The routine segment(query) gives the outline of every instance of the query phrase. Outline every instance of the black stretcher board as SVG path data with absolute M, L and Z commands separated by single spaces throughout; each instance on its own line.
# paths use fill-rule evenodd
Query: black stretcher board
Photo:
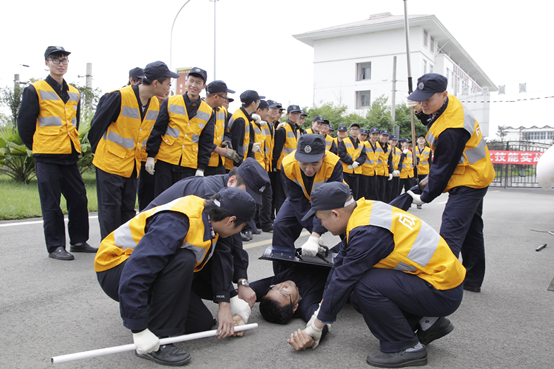
M 261 260 L 269 260 L 284 261 L 294 263 L 313 265 L 331 268 L 333 265 L 337 253 L 329 252 L 327 256 L 319 252 L 319 257 L 302 256 L 298 255 L 295 248 L 278 246 L 268 246 L 261 257 L 258 258 Z

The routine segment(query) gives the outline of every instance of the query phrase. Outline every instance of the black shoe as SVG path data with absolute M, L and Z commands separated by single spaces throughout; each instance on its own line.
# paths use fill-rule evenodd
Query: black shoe
M 249 241 L 253 239 L 253 234 L 252 230 L 248 230 L 244 231 L 245 236 L 249 239 Z
M 248 237 L 246 233 L 246 231 L 244 232 L 240 232 L 240 235 L 243 242 L 247 242 L 251 240 L 252 239 Z
M 274 232 L 273 231 L 273 225 L 271 224 L 265 227 L 262 227 L 262 231 L 268 233 Z
M 74 257 L 71 253 L 67 252 L 63 246 L 58 246 L 53 252 L 49 253 L 49 257 L 54 259 L 61 260 L 74 260 Z
M 417 209 L 422 209 L 422 205 L 417 205 Z
M 185 351 L 178 348 L 172 344 L 166 345 L 161 345 L 158 351 L 153 352 L 145 354 L 139 354 L 135 352 L 136 356 L 155 362 L 159 364 L 171 366 L 182 366 L 188 364 L 191 360 L 190 354 Z
M 467 285 L 464 284 L 463 289 L 467 291 L 478 293 L 482 292 L 481 291 L 481 287 L 478 287 Z
M 81 242 L 76 244 L 70 245 L 70 251 L 72 252 L 91 253 L 95 253 L 99 250 L 98 249 L 91 246 L 86 242 Z
M 409 366 L 421 366 L 426 365 L 428 361 L 426 348 L 424 347 L 419 350 L 406 352 L 406 350 L 394 353 L 385 353 L 380 351 L 370 355 L 366 358 L 366 362 L 371 366 L 387 368 L 399 368 Z
M 426 346 L 430 344 L 431 342 L 444 336 L 452 332 L 454 327 L 448 318 L 440 317 L 431 327 L 424 331 L 421 329 L 418 330 L 417 335 L 420 343 Z

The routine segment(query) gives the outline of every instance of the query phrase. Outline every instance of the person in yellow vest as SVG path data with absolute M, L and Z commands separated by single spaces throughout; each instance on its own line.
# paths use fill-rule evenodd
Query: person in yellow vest
M 320 134 L 320 123 L 323 122 L 323 118 L 319 116 L 317 116 L 313 119 L 311 128 L 307 129 L 306 130 L 306 134 Z M 300 124 L 301 125 L 305 122 L 301 121 Z
M 144 77 L 144 72 L 143 68 L 138 67 L 131 69 L 129 72 L 129 78 L 127 86 L 128 85 L 133 86 L 141 82 Z
M 369 130 L 369 140 L 364 142 L 366 159 L 362 167 L 362 171 L 361 182 L 366 182 L 360 186 L 363 188 L 365 198 L 371 200 L 376 200 L 377 198 L 376 168 L 379 157 L 379 153 L 377 150 L 377 142 L 379 138 L 379 129 L 374 127 Z M 367 137 L 367 130 L 360 130 L 360 134 L 361 136 L 363 131 Z
M 215 115 L 212 115 L 212 108 L 200 98 L 200 93 L 206 87 L 207 71 L 194 66 L 189 73 L 185 83 L 187 91 L 182 95 L 175 95 L 168 98 L 161 106 L 159 115 L 148 139 L 146 151 L 148 156 L 145 168 L 148 172 L 155 175 L 155 195 L 157 196 L 179 180 L 191 176 L 203 176 L 211 156 L 214 138 Z
M 191 361 L 190 354 L 173 345 L 160 345 L 159 338 L 209 330 L 213 324 L 212 314 L 192 287 L 196 274 L 202 271 L 207 262 L 211 262 L 211 277 L 213 284 L 213 301 L 219 304 L 217 331 L 220 339 L 234 335 L 234 323 L 230 302 L 233 272 L 228 243 L 220 242 L 220 238 L 230 237 L 240 231 L 247 223 L 251 225 L 256 203 L 247 192 L 237 188 L 225 188 L 207 200 L 192 195 L 179 198 L 141 213 L 118 228 L 102 241 L 94 262 L 94 266 L 100 286 L 108 296 L 119 303 L 124 326 L 132 331 L 137 356 L 164 365 L 179 366 Z
M 463 295 L 462 285 L 466 270 L 453 254 L 444 239 L 430 226 L 420 219 L 402 210 L 384 203 L 361 199 L 356 203 L 345 183 L 324 183 L 312 193 L 312 207 L 305 218 L 315 215 L 326 229 L 334 235 L 341 235 L 343 239 L 331 270 L 320 307 L 314 314 L 304 330 L 298 330 L 291 335 L 288 341 L 295 349 L 300 350 L 310 346 L 317 347 L 325 325 L 334 323 L 339 312 L 348 300 L 363 317 L 372 334 L 380 341 L 380 350 L 367 356 L 366 361 L 371 366 L 395 368 L 427 364 L 427 345 L 451 332 L 455 328 L 446 316 L 455 312 L 461 303 Z
M 304 124 L 307 116 L 307 113 L 303 110 L 301 110 L 301 113 L 299 119 L 298 124 L 301 128 Z M 319 133 L 317 132 L 311 132 L 314 133 Z M 309 132 L 307 131 L 306 131 L 307 133 Z
M 232 149 L 230 142 L 230 135 L 225 133 L 225 128 L 227 124 L 228 114 L 227 110 L 223 106 L 229 93 L 235 93 L 235 91 L 229 89 L 224 81 L 218 80 L 209 83 L 206 87 L 206 95 L 205 102 L 212 108 L 212 112 L 215 116 L 214 133 L 214 140 L 212 146 L 211 156 L 205 171 L 204 175 L 226 174 L 225 162 L 226 158 L 233 160 L 240 160 L 236 151 Z
M 364 144 L 359 141 L 358 136 L 360 132 L 360 124 L 355 123 L 350 126 L 350 137 L 347 137 L 338 143 L 338 152 L 343 165 L 343 171 L 344 181 L 349 185 L 352 190 L 353 195 L 355 199 L 359 199 L 360 187 L 360 177 L 362 174 L 362 166 L 367 157 L 365 151 Z M 341 127 L 339 127 L 340 132 Z
M 159 102 L 156 96 L 165 94 L 171 83 L 171 78 L 178 78 L 178 74 L 170 71 L 164 62 L 158 61 L 147 65 L 145 69 L 145 77 L 140 85 L 130 86 L 107 93 L 100 100 L 95 114 L 92 120 L 88 136 L 94 156 L 93 163 L 96 167 L 96 177 L 98 204 L 98 218 L 102 240 L 110 233 L 135 215 L 135 205 L 137 189 L 137 178 L 141 168 L 142 152 L 159 112 Z
M 326 144 L 326 150 L 330 151 L 336 155 L 338 155 L 338 148 L 334 138 L 330 135 L 331 131 L 331 126 L 329 120 L 323 118 L 318 116 L 313 119 L 318 121 L 319 125 L 319 133 L 325 138 Z
M 277 214 L 278 213 L 287 196 L 287 195 L 282 172 L 282 163 L 284 158 L 295 150 L 297 146 L 297 142 L 300 136 L 305 133 L 305 132 L 298 123 L 302 111 L 298 105 L 289 105 L 287 108 L 287 121 L 278 125 L 275 131 L 273 152 L 272 159 L 272 167 L 276 177 L 276 185 L 273 192 L 274 194 L 274 206 Z
M 433 163 L 428 176 L 428 184 L 420 195 L 410 192 L 416 204 L 429 203 L 443 192 L 448 192 L 449 196 L 442 217 L 440 233 L 457 257 L 461 253 L 467 272 L 464 284 L 465 291 L 480 292 L 485 272 L 485 254 L 482 213 L 483 209 L 483 200 L 489 186 L 495 177 L 495 173 L 487 146 L 478 123 L 469 109 L 454 96 L 447 93 L 447 78 L 437 73 L 428 73 L 418 79 L 417 89 L 409 97 L 409 104 L 414 107 L 418 117 L 428 128 L 426 139 L 434 153 Z
M 278 128 L 282 105 L 276 101 L 272 100 L 267 100 L 269 109 L 268 116 L 268 124 L 270 129 L 271 137 L 271 149 L 270 158 L 271 156 L 270 170 L 268 173 L 271 181 L 272 193 L 272 201 L 271 218 L 272 222 L 274 221 L 276 212 L 276 191 L 278 184 L 276 182 L 280 180 L 276 168 L 273 167 L 274 163 L 273 157 L 275 141 L 275 132 Z
M 66 250 L 66 241 L 64 217 L 60 207 L 60 195 L 66 199 L 68 212 L 68 230 L 71 252 L 93 253 L 98 250 L 87 243 L 89 237 L 88 202 L 84 183 L 77 164 L 81 150 L 78 131 L 80 118 L 80 95 L 77 89 L 66 83 L 63 77 L 67 71 L 70 52 L 59 46 L 49 46 L 44 53 L 45 64 L 49 70 L 48 78 L 33 83 L 24 89 L 17 120 L 18 132 L 24 144 L 32 151 L 35 162 L 35 170 L 43 220 L 43 225 L 46 247 L 50 258 L 61 260 L 73 260 L 74 256 Z
M 274 222 L 273 246 L 292 247 L 305 227 L 311 234 L 307 242 L 302 245 L 302 255 L 315 256 L 319 249 L 320 236 L 327 231 L 317 218 L 302 219 L 310 208 L 310 193 L 326 182 L 343 182 L 343 168 L 340 158 L 325 149 L 325 141 L 321 135 L 313 134 L 307 134 L 300 137 L 298 141 L 297 149 L 283 160 L 282 169 L 282 174 L 288 195 Z M 284 270 L 285 262 L 273 261 L 273 267 L 275 275 Z
M 389 172 L 392 174 L 392 178 L 389 182 L 387 197 L 387 202 L 391 201 L 399 195 L 400 186 L 400 182 L 399 178 L 400 172 L 399 164 L 402 153 L 402 151 L 397 147 L 398 141 L 397 135 L 391 134 L 389 137 L 389 144 L 391 150 L 389 164 L 390 162 L 390 168 Z
M 429 173 L 432 162 L 432 152 L 430 148 L 426 144 L 426 140 L 425 135 L 419 135 L 417 138 L 417 147 L 416 151 L 417 161 L 417 165 L 418 181 L 421 182 Z
M 381 130 L 380 133 L 379 140 L 376 145 L 376 149 L 379 154 L 376 165 L 376 196 L 378 201 L 387 202 L 387 189 L 389 185 L 389 181 L 392 180 L 393 174 L 389 173 L 390 155 L 391 149 L 388 143 L 390 134 L 388 130 Z
M 371 175 L 372 177 L 374 172 L 373 168 L 374 164 L 370 160 L 368 156 L 368 150 L 370 150 L 370 145 L 366 140 L 368 136 L 368 130 L 361 127 L 358 137 L 360 143 L 364 146 L 366 158 L 364 162 L 361 167 L 362 168 L 362 172 L 359 178 L 359 192 L 358 194 L 359 198 L 364 198 L 368 199 L 370 195 L 367 191 L 369 186 L 368 182 Z
M 402 153 L 399 164 L 400 173 L 399 178 L 400 178 L 399 195 L 404 188 L 404 192 L 408 192 L 413 185 L 414 187 L 414 176 L 413 157 L 412 152 L 409 147 L 410 140 L 402 137 L 399 141 L 401 145 L 401 149 Z

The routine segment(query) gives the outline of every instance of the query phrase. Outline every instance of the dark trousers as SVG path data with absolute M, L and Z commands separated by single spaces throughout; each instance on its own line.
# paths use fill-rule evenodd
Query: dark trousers
M 311 233 L 313 229 L 313 218 L 311 218 L 306 221 L 302 222 L 300 218 L 297 217 L 288 198 L 283 204 L 277 216 L 273 225 L 274 227 L 272 244 L 275 246 L 280 246 L 294 248 L 294 243 L 299 237 L 303 229 L 306 228 Z M 285 262 L 273 261 L 273 267 L 275 275 L 284 269 L 283 266 L 289 264 Z
M 485 252 L 483 230 L 484 225 L 482 217 L 483 205 L 483 199 L 486 194 L 488 187 L 481 189 L 477 189 L 461 186 L 453 189 L 449 191 L 449 197 L 443 213 L 440 234 L 445 240 L 455 255 L 459 257 L 460 251 L 463 259 L 463 264 L 466 269 L 465 285 L 473 287 L 481 287 L 485 273 Z
M 424 175 L 418 174 L 417 179 L 418 177 L 418 183 L 419 183 L 429 175 L 427 174 L 422 174 Z
M 415 182 L 413 178 L 400 178 L 399 194 L 403 192 L 402 191 L 403 189 L 405 193 L 406 192 L 412 187 L 415 185 Z
M 391 181 L 389 183 L 388 189 L 389 193 L 388 194 L 388 198 L 387 202 L 390 202 L 400 194 L 400 179 L 397 177 L 393 177 Z
M 154 194 L 155 188 L 155 176 L 148 173 L 145 169 L 145 162 L 141 162 L 141 169 L 138 180 L 138 194 L 139 212 L 145 209 L 151 201 L 155 198 Z
M 155 167 L 155 198 L 175 183 L 182 179 L 195 175 L 196 169 L 192 168 L 188 168 L 177 165 L 173 165 L 163 161 L 157 160 Z
M 361 176 L 360 180 L 361 182 L 359 183 L 362 183 L 362 179 L 364 180 L 365 184 L 361 185 L 365 187 L 365 193 L 364 197 L 367 199 L 371 200 L 375 200 L 377 199 L 376 194 L 376 176 Z
M 103 239 L 120 226 L 125 223 L 136 215 L 135 208 L 137 188 L 136 168 L 129 178 L 105 172 L 96 167 L 96 179 L 98 207 L 98 219 L 100 227 L 101 238 Z
M 380 201 L 385 202 L 387 201 L 386 196 L 387 186 L 388 180 L 388 176 L 375 175 L 376 183 L 376 200 Z
M 273 222 L 271 218 L 273 206 L 272 199 L 272 190 L 271 185 L 266 188 L 262 194 L 262 205 L 257 205 L 256 223 L 260 225 L 260 228 L 265 229 L 271 226 Z
M 66 200 L 68 215 L 68 233 L 71 244 L 88 241 L 89 235 L 88 203 L 85 186 L 77 164 L 65 165 L 37 162 L 35 166 L 37 181 L 42 213 L 45 241 L 48 253 L 52 252 L 59 246 L 65 247 L 66 243 L 65 232 L 64 216 L 60 206 L 60 201 L 62 193 Z
M 352 194 L 355 200 L 359 200 L 360 175 L 357 174 L 343 173 L 343 178 L 350 188 L 352 192 Z
M 350 297 L 350 301 L 356 310 L 362 314 L 367 325 L 374 336 L 380 340 L 380 347 L 382 352 L 398 352 L 418 344 L 418 338 L 414 332 L 418 327 L 419 320 L 424 316 L 435 317 L 441 317 L 449 315 L 456 311 L 461 303 L 463 295 L 462 285 L 449 290 L 437 290 L 424 280 L 414 275 L 391 269 L 370 268 L 356 284 Z
M 198 295 L 192 292 L 192 284 L 194 276 L 195 257 L 192 251 L 185 249 L 180 249 L 170 258 L 168 263 L 158 275 L 150 287 L 148 299 L 148 329 L 159 337 L 180 335 L 210 330 L 213 324 L 213 317 Z M 119 303 L 119 282 L 127 261 L 121 264 L 106 271 L 96 273 L 101 287 L 108 296 Z
M 277 172 L 273 172 L 272 181 L 271 185 L 273 189 L 273 207 L 275 210 L 275 214 L 278 214 L 284 202 L 287 197 L 284 181 L 281 177 L 281 172 L 279 169 Z
M 219 165 L 221 166 L 212 167 L 208 166 L 205 170 L 204 175 L 207 176 L 222 174 L 226 174 L 227 172 L 224 165 Z

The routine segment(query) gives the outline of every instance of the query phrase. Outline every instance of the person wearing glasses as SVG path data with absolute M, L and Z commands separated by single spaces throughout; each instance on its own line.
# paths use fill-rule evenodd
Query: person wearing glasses
M 49 46 L 45 52 L 45 63 L 50 72 L 47 78 L 33 83 L 24 90 L 17 121 L 19 135 L 27 147 L 33 151 L 38 188 L 41 206 L 46 247 L 50 258 L 61 260 L 73 260 L 74 256 L 66 250 L 66 242 L 64 217 L 60 207 L 60 196 L 63 195 L 67 202 L 68 216 L 68 232 L 70 240 L 70 252 L 94 253 L 98 250 L 87 243 L 89 237 L 88 202 L 84 183 L 77 165 L 81 148 L 79 139 L 80 99 L 79 91 L 63 79 L 68 67 L 70 52 L 59 46 Z
M 206 86 L 207 72 L 201 68 L 195 67 L 190 71 L 185 84 L 187 91 L 182 95 L 175 95 L 165 99 L 160 108 L 160 113 L 148 140 L 146 149 L 148 156 L 145 167 L 148 172 L 155 175 L 155 195 L 157 196 L 179 180 L 192 176 L 203 176 L 210 160 L 213 146 L 215 118 L 212 114 L 212 108 L 200 98 L 200 94 Z

